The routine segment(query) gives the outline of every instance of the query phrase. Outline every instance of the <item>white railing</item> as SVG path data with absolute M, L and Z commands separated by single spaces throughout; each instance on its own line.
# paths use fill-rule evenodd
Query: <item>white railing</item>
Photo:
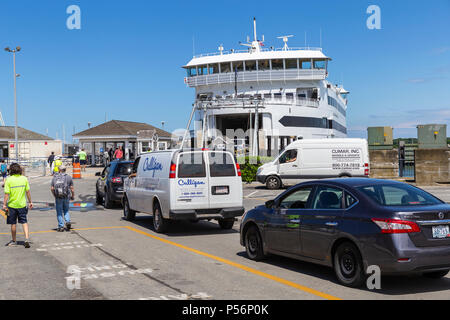
M 327 71 L 324 69 L 294 69 L 290 70 L 277 70 L 255 71 L 251 71 L 237 72 L 237 78 L 236 73 L 232 72 L 228 73 L 222 73 L 190 77 L 186 78 L 186 82 L 189 87 L 194 87 L 204 85 L 222 84 L 238 82 L 248 82 L 271 81 L 301 80 L 324 80 L 327 75 Z
M 272 104 L 304 107 L 308 107 L 319 108 L 319 102 L 317 99 L 299 98 L 295 99 L 287 98 L 265 98 L 261 100 L 245 98 L 226 98 L 224 99 L 198 100 L 196 103 L 200 109 L 203 104 L 207 104 L 207 108 L 239 108 L 259 105 L 261 107 L 267 106 Z
M 262 48 L 261 47 L 260 52 L 264 52 L 277 51 L 275 52 L 284 51 L 322 51 L 322 48 L 318 47 L 297 47 L 287 48 L 287 50 L 284 48 L 272 48 L 268 47 L 270 48 Z M 244 49 L 246 50 L 240 49 L 242 50 L 234 50 L 218 52 L 201 54 L 192 56 L 194 59 L 203 57 L 214 56 L 226 55 L 240 53 L 249 53 L 251 49 Z

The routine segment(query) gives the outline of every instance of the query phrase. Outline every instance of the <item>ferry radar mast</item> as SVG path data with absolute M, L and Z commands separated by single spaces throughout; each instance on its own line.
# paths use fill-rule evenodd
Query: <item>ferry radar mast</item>
M 283 50 L 286 51 L 288 50 L 288 45 L 287 45 L 289 38 L 293 37 L 293 35 L 287 35 L 285 36 L 280 36 L 276 38 L 281 39 L 282 39 L 284 43 L 284 45 Z
M 264 34 L 262 37 L 262 41 L 261 41 L 257 39 L 256 23 L 256 19 L 255 17 L 253 21 L 254 33 L 254 39 L 251 43 L 249 37 L 247 37 L 247 43 L 245 43 L 239 42 L 240 45 L 246 46 L 250 48 L 249 51 L 251 53 L 256 53 L 261 52 L 261 46 L 264 44 L 262 44 L 264 41 Z

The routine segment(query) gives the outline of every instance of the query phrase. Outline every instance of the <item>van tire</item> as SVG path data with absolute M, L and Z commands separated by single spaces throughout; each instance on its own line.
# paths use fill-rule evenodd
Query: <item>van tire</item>
M 129 203 L 126 197 L 124 197 L 123 204 L 124 219 L 128 221 L 132 221 L 134 220 L 136 215 L 136 211 L 130 209 L 129 204 Z
M 231 218 L 227 219 L 219 219 L 218 222 L 221 228 L 222 229 L 227 230 L 232 229 L 234 224 L 235 220 L 234 218 Z
M 275 190 L 280 189 L 282 184 L 281 179 L 277 176 L 269 176 L 266 180 L 266 185 L 267 189 L 271 190 Z
M 167 219 L 163 218 L 161 209 L 159 204 L 158 202 L 154 205 L 153 212 L 153 222 L 154 230 L 158 233 L 162 233 L 166 231 L 168 226 L 169 221 Z

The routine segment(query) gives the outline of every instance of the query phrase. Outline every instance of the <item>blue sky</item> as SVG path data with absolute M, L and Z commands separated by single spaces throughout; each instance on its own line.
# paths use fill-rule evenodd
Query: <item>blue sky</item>
M 319 46 L 321 29 L 324 52 L 334 60 L 329 65 L 330 81 L 343 84 L 350 91 L 348 115 L 349 137 L 366 137 L 366 126 L 393 126 L 395 137 L 416 137 L 416 124 L 446 123 L 450 133 L 450 0 L 416 1 L 397 0 L 383 1 L 346 0 L 302 1 L 157 1 L 138 0 L 120 1 L 92 0 L 2 0 L 0 4 L 0 48 L 21 46 L 22 50 L 17 57 L 17 72 L 22 75 L 18 82 L 19 125 L 34 131 L 62 138 L 62 125 L 66 128 L 67 142 L 73 133 L 86 129 L 88 121 L 97 126 L 106 118 L 145 122 L 158 126 L 165 120 L 165 129 L 169 131 L 186 126 L 194 95 L 194 89 L 187 88 L 183 81 L 186 72 L 180 68 L 192 58 L 194 38 L 195 53 L 215 52 L 221 42 L 226 49 L 239 47 L 238 42 L 252 34 L 252 20 L 255 15 L 258 22 L 258 34 L 265 34 L 266 45 L 283 46 L 277 35 L 295 34 L 290 46 L 304 46 L 306 32 L 308 46 Z M 12 55 L 0 50 L 0 109 L 8 126 L 14 124 Z M 381 8 L 381 30 L 370 30 L 366 27 L 367 7 L 374 4 Z M 81 30 L 68 30 L 66 8 L 74 4 L 81 8 Z

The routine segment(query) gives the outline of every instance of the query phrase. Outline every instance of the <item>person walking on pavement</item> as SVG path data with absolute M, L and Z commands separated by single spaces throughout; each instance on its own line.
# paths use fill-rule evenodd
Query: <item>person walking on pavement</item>
M 56 156 L 55 159 L 52 164 L 53 166 L 51 172 L 52 170 L 52 175 L 53 175 L 59 172 L 59 168 L 62 164 L 63 165 L 61 158 L 62 157 Z
M 103 154 L 105 167 L 109 164 L 110 160 L 109 155 L 109 153 L 106 149 Z
M 55 157 L 54 152 L 51 152 L 51 154 L 48 158 L 48 163 L 50 168 L 52 168 L 52 165 L 55 159 Z M 51 175 L 53 175 L 53 171 L 51 169 Z
M 22 225 L 25 236 L 25 240 L 24 244 L 25 248 L 30 248 L 29 232 L 29 228 L 27 219 L 28 209 L 33 209 L 33 204 L 31 198 L 30 188 L 28 180 L 25 176 L 22 175 L 22 169 L 20 165 L 14 162 L 10 167 L 10 176 L 6 180 L 4 190 L 5 195 L 4 196 L 3 209 L 7 214 L 7 224 L 11 225 L 11 231 L 12 239 L 6 246 L 13 246 L 17 245 L 16 237 L 17 227 L 16 229 L 17 222 Z M 27 199 L 28 201 L 28 208 L 27 205 Z
M 4 160 L 1 160 L 0 165 L 0 170 L 3 180 L 2 186 L 4 187 L 6 177 L 7 177 L 8 168 L 7 165 Z
M 112 161 L 114 156 L 114 153 L 113 148 L 109 148 L 108 152 L 110 161 Z
M 80 160 L 80 164 L 82 169 L 82 171 L 86 171 L 87 159 L 87 152 L 86 154 L 85 149 L 80 149 L 82 150 L 77 153 L 79 154 L 77 154 Z
M 57 231 L 62 232 L 65 230 L 70 231 L 71 227 L 71 222 L 70 218 L 69 209 L 70 200 L 74 200 L 74 188 L 73 181 L 71 176 L 66 174 L 66 168 L 63 164 L 59 168 L 59 173 L 55 174 L 52 180 L 51 185 L 51 191 L 55 198 L 55 204 L 57 215 L 58 226 Z

